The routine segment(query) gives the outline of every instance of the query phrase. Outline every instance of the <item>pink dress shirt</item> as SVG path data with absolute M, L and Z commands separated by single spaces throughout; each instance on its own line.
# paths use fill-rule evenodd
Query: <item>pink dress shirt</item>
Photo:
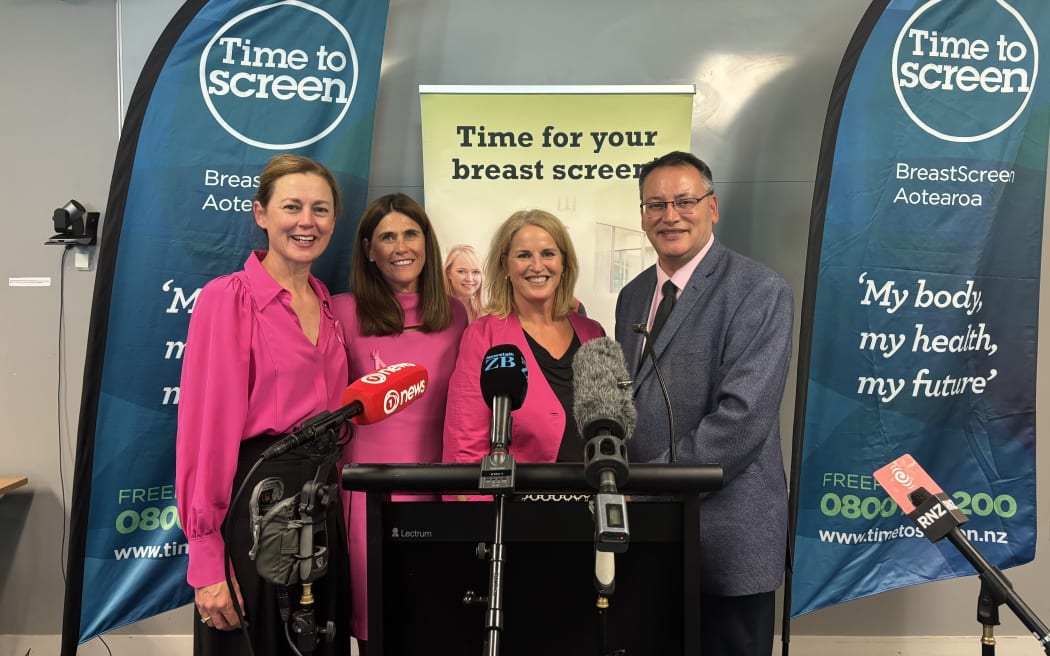
M 670 280 L 674 283 L 677 290 L 676 299 L 680 297 L 682 290 L 686 287 L 699 264 L 710 250 L 714 242 L 713 233 L 704 247 L 688 262 L 671 276 L 664 272 L 659 263 L 655 268 L 657 279 L 656 287 L 654 292 L 646 325 L 647 330 L 651 331 L 657 309 L 662 299 L 662 288 L 666 281 Z
M 291 304 L 291 294 L 270 277 L 260 263 L 266 252 L 258 251 L 249 256 L 242 271 L 213 279 L 202 288 L 195 304 L 188 331 L 181 376 L 176 451 L 176 492 L 181 523 L 189 543 L 188 583 L 196 588 L 224 581 L 224 543 L 219 530 L 230 502 L 241 441 L 260 435 L 284 433 L 317 413 L 339 409 L 348 378 L 341 332 L 331 309 L 331 296 L 321 281 L 311 276 L 309 281 L 322 307 L 317 346 L 305 338 Z

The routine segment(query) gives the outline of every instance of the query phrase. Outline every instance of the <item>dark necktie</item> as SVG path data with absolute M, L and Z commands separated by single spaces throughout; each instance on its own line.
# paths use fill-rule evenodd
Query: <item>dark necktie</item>
M 651 349 L 674 306 L 676 301 L 677 289 L 673 282 L 669 278 L 662 287 L 662 298 L 655 313 L 653 323 L 646 341 L 645 352 L 643 352 L 643 357 L 647 356 L 647 351 Z

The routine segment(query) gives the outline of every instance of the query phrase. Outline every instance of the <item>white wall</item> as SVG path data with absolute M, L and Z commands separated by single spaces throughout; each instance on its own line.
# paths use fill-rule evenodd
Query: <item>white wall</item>
M 113 0 L 55 1 L 1 0 L 0 5 L 0 88 L 6 90 L 0 108 L 0 194 L 5 200 L 0 306 L 5 316 L 0 352 L 0 395 L 4 427 L 0 439 L 0 475 L 29 475 L 30 486 L 0 499 L 0 633 L 59 633 L 63 595 L 61 547 L 63 532 L 62 488 L 68 495 L 72 479 L 72 453 L 78 413 L 86 333 L 94 273 L 74 271 L 72 254 L 61 269 L 63 247 L 42 245 L 52 233 L 51 212 L 73 198 L 96 210 L 104 208 L 116 148 L 118 113 L 115 102 L 117 65 Z M 60 281 L 65 273 L 66 361 L 59 361 Z M 51 287 L 9 288 L 8 277 L 35 276 L 51 278 Z M 68 384 L 60 404 L 56 398 L 60 371 Z M 60 428 L 64 479 L 59 478 Z
M 712 165 L 720 188 L 720 238 L 733 248 L 763 260 L 784 274 L 801 300 L 810 205 L 822 127 L 832 82 L 847 41 L 868 4 L 866 0 L 664 0 L 652 4 L 628 0 L 538 0 L 526 3 L 503 0 L 392 0 L 379 99 L 370 195 L 402 190 L 423 200 L 417 84 L 524 84 L 623 83 L 696 84 L 693 149 Z M 0 188 L 6 207 L 1 282 L 16 276 L 50 276 L 51 288 L 0 288 L 5 325 L 0 347 L 0 401 L 6 426 L 0 434 L 0 475 L 28 474 L 31 485 L 0 500 L 0 653 L 54 653 L 61 625 L 62 589 L 63 494 L 69 495 L 86 335 L 94 273 L 60 267 L 61 247 L 45 246 L 52 210 L 73 198 L 104 212 L 118 135 L 118 80 L 135 78 L 119 71 L 116 0 L 0 0 L 0 87 L 5 91 L 0 111 Z M 975 617 L 978 582 L 969 578 L 888 593 L 813 613 L 792 622 L 794 653 L 963 653 L 979 630 Z M 162 653 L 164 644 L 181 654 L 192 621 L 187 608 L 115 632 L 114 654 Z M 160 28 L 179 3 L 169 0 L 121 0 L 128 67 L 142 64 L 142 35 Z M 1037 561 L 1008 572 L 1022 596 L 1043 618 L 1050 618 L 1047 511 L 1041 511 Z M 1041 651 L 1029 636 L 1002 644 L 1000 654 L 1035 654 Z M 860 643 L 816 641 L 817 635 L 882 636 L 865 650 Z M 1040 450 L 1040 503 L 1048 508 L 1049 455 Z M 790 440 L 794 391 L 792 374 L 782 416 L 785 440 Z M 1000 635 L 1025 636 L 1025 629 L 1003 608 Z M 65 361 L 59 361 L 59 313 L 64 298 Z M 1047 357 L 1038 367 L 1040 398 L 1047 393 Z M 902 640 L 896 636 L 961 636 L 956 640 Z M 83 650 L 86 655 L 104 652 L 96 642 Z M 67 386 L 58 398 L 60 373 Z M 1040 415 L 1038 433 L 1048 427 Z

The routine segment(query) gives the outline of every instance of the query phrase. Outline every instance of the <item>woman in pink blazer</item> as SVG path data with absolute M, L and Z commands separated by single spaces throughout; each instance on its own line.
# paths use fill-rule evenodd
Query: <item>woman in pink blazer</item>
M 574 311 L 574 287 L 580 268 L 566 228 L 557 217 L 539 209 L 513 213 L 499 228 L 494 237 L 485 264 L 486 314 L 470 324 L 463 335 L 455 368 L 450 380 L 444 427 L 443 462 L 478 463 L 489 451 L 491 413 L 480 391 L 481 362 L 486 351 L 494 345 L 513 344 L 523 352 L 529 374 L 527 393 L 521 408 L 512 413 L 513 427 L 510 451 L 519 462 L 582 461 L 584 444 L 573 416 L 572 360 L 580 345 L 605 334 L 600 324 Z

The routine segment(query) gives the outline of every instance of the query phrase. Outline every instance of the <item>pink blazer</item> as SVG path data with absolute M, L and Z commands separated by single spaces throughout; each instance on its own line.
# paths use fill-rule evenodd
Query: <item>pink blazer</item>
M 512 413 L 511 453 L 518 462 L 545 463 L 555 462 L 565 427 L 565 412 L 543 375 L 527 341 L 516 314 L 512 313 L 503 320 L 490 315 L 482 316 L 470 324 L 464 332 L 455 369 L 450 380 L 444 425 L 443 462 L 477 463 L 489 452 L 491 411 L 483 399 L 480 388 L 481 365 L 484 354 L 494 345 L 513 344 L 523 352 L 529 373 L 527 393 L 522 407 Z M 605 335 L 600 324 L 573 311 L 568 318 L 581 344 Z

